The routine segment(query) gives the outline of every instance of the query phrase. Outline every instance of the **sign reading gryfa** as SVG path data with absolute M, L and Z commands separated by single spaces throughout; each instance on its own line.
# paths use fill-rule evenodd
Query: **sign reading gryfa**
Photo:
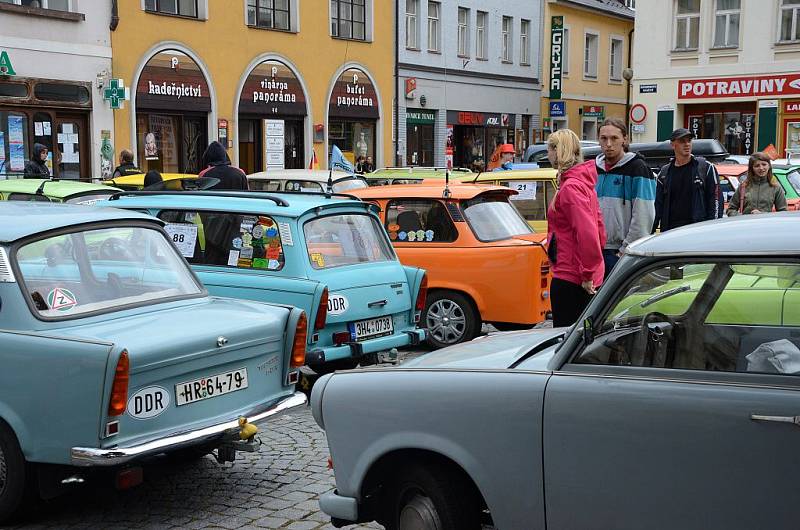
M 551 45 L 550 49 L 551 53 L 550 64 L 550 92 L 549 97 L 552 99 L 559 99 L 563 96 L 561 95 L 562 83 L 562 59 L 563 37 L 563 16 L 553 16 L 551 23 Z
M 678 84 L 678 99 L 737 98 L 767 97 L 800 94 L 800 73 L 747 77 L 730 77 L 707 79 L 680 80 Z

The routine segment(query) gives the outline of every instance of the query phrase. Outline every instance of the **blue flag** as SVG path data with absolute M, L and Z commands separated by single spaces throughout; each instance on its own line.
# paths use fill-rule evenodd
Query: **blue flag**
M 347 172 L 354 175 L 355 171 L 353 165 L 346 159 L 340 149 L 335 145 L 333 145 L 330 160 L 329 167 L 334 170 L 342 170 Z

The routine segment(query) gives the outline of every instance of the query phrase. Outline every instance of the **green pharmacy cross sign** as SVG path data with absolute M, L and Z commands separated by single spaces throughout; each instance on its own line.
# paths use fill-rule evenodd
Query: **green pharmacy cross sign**
M 103 94 L 103 98 L 109 102 L 112 109 L 118 109 L 123 108 L 125 100 L 130 100 L 129 88 L 125 87 L 122 79 L 111 79 L 109 83 L 109 87 L 104 90 Z

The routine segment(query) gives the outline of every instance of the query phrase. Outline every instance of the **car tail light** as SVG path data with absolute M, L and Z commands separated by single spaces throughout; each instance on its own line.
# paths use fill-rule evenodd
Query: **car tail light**
M 129 359 L 127 350 L 123 350 L 119 358 L 115 371 L 108 411 L 108 416 L 117 416 L 122 415 L 125 411 L 126 407 L 129 378 Z
M 343 332 L 339 332 L 333 333 L 332 338 L 333 343 L 337 346 L 339 346 L 348 342 L 352 339 L 349 331 L 345 331 Z
M 300 316 L 297 321 L 292 349 L 290 367 L 299 367 L 304 365 L 305 363 L 307 336 L 307 328 L 308 324 L 305 312 L 301 312 Z
M 548 278 L 550 271 L 549 261 L 544 261 L 540 268 L 540 287 L 543 289 L 547 288 L 548 284 Z
M 424 274 L 422 279 L 420 283 L 419 292 L 417 298 L 415 309 L 420 312 L 424 310 L 425 306 L 428 289 L 428 285 L 427 274 Z
M 314 329 L 316 331 L 324 329 L 326 321 L 327 316 L 328 304 L 329 293 L 327 288 L 325 288 L 321 296 L 320 302 L 316 316 L 315 320 Z

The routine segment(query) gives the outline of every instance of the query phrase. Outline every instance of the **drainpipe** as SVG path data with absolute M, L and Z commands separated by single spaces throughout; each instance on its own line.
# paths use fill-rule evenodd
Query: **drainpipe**
M 111 18 L 109 27 L 111 31 L 115 31 L 117 27 L 119 22 L 118 7 L 118 0 L 111 0 Z
M 394 11 L 395 13 L 395 41 L 394 50 L 395 54 L 394 61 L 394 108 L 392 111 L 394 114 L 394 137 L 395 139 L 393 147 L 394 151 L 394 167 L 401 167 L 399 151 L 399 97 L 399 45 L 399 2 L 395 1 Z

